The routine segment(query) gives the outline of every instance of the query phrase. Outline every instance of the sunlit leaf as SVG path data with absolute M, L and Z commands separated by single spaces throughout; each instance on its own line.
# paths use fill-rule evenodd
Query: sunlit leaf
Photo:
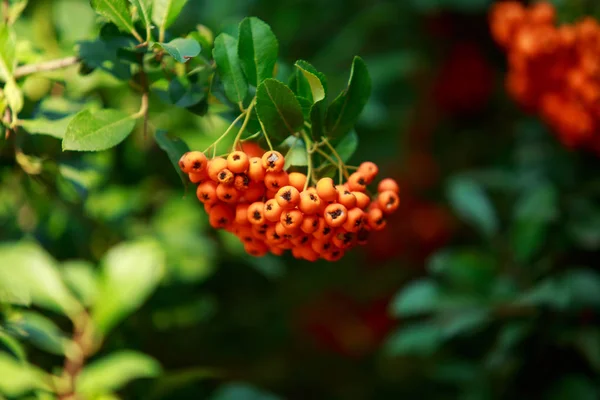
M 0 343 L 8 350 L 13 353 L 16 358 L 21 361 L 25 361 L 26 357 L 25 352 L 21 344 L 16 339 L 5 332 L 0 328 Z
M 19 125 L 23 127 L 28 133 L 33 134 L 48 135 L 59 139 L 63 139 L 68 125 L 74 116 L 69 116 L 55 120 L 45 119 L 47 118 L 25 119 L 19 119 Z
M 119 110 L 106 109 L 93 113 L 86 109 L 77 114 L 70 122 L 67 127 L 63 141 L 63 150 L 86 151 L 98 151 L 107 149 L 115 146 L 124 140 L 131 132 L 135 125 L 135 119 Z
M 77 261 L 73 260 L 62 263 L 61 270 L 62 277 L 64 282 L 85 306 L 90 306 L 94 304 L 98 290 L 97 283 L 98 279 L 94 265 L 85 261 Z
M 135 6 L 139 15 L 145 26 L 148 30 L 152 25 L 152 12 L 153 0 L 129 0 L 131 4 Z
M 84 368 L 77 380 L 77 387 L 78 393 L 89 395 L 114 392 L 120 389 L 133 380 L 147 378 L 152 378 L 158 376 L 162 370 L 160 364 L 151 357 L 141 353 L 130 351 L 122 351 L 108 355 L 93 362 Z
M 188 0 L 153 0 L 152 21 L 162 30 L 166 29 L 173 24 L 179 15 Z
M 167 43 L 155 43 L 154 47 L 162 48 L 177 61 L 181 63 L 185 63 L 190 59 L 194 57 L 198 56 L 201 50 L 200 44 L 196 40 L 192 39 L 184 38 L 177 38 Z
M 273 77 L 274 66 L 277 60 L 279 45 L 276 38 L 268 24 L 255 17 L 250 17 L 244 19 L 239 25 L 238 48 L 239 57 L 246 76 L 250 84 L 257 86 L 266 79 Z
M 107 253 L 102 262 L 102 273 L 99 284 L 98 297 L 103 300 L 96 303 L 92 310 L 92 317 L 101 332 L 107 332 L 129 314 L 135 311 L 151 294 L 159 283 L 164 271 L 165 255 L 162 249 L 156 242 L 149 240 L 141 240 L 134 242 L 124 243 L 113 248 Z
M 114 23 L 117 27 L 123 31 L 130 32 L 134 32 L 135 30 L 130 12 L 129 12 L 126 0 L 91 0 L 91 4 L 95 11 Z
M 0 378 L 0 392 L 9 396 L 18 396 L 34 389 L 50 390 L 48 378 L 43 372 L 34 367 L 16 360 L 5 353 L 0 353 Z
M 14 33 L 9 25 L 5 24 L 0 24 L 0 80 L 7 82 L 11 80 L 16 63 L 16 41 Z
M 295 67 L 302 73 L 310 87 L 312 97 L 312 101 L 315 103 L 324 99 L 326 95 L 327 87 L 326 79 L 324 75 L 316 70 L 312 65 L 307 62 L 303 60 L 300 60 L 295 63 Z

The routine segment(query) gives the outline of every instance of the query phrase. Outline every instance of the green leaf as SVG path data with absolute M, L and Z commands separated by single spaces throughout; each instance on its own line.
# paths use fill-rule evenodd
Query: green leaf
M 98 151 L 107 149 L 115 146 L 124 140 L 131 132 L 135 125 L 135 119 L 121 111 L 110 109 L 106 109 L 98 111 L 93 114 L 87 109 L 78 113 L 71 121 L 68 125 L 63 142 L 63 150 L 86 151 Z
M 350 131 L 357 121 L 363 109 L 367 102 L 371 92 L 371 82 L 367 67 L 363 60 L 359 57 L 355 57 L 352 65 L 350 77 L 347 88 L 331 103 L 327 110 L 325 119 L 326 135 L 331 138 L 336 138 Z
M 189 151 L 189 147 L 184 141 L 179 138 L 174 138 L 169 136 L 166 131 L 161 130 L 157 130 L 155 134 L 155 140 L 160 148 L 167 153 L 168 157 L 181 179 L 185 186 L 187 182 L 187 177 L 181 170 L 178 163 L 183 154 Z
M 53 321 L 35 312 L 23 312 L 15 314 L 9 318 L 7 328 L 19 335 L 24 339 L 30 342 L 40 349 L 53 354 L 63 355 L 67 352 L 67 347 L 71 342 L 64 333 L 57 327 Z
M 221 33 L 214 41 L 213 56 L 220 76 L 223 83 L 227 98 L 234 103 L 242 103 L 248 94 L 248 84 L 244 75 L 238 54 L 238 41 L 233 37 L 225 33 Z
M 29 119 L 20 119 L 19 122 L 20 126 L 24 128 L 29 134 L 36 134 L 52 136 L 59 139 L 63 139 L 68 126 L 74 116 L 71 115 L 57 120 L 52 120 L 44 118 Z
M 238 48 L 238 52 L 242 67 L 250 84 L 257 86 L 265 80 L 273 76 L 274 69 L 278 56 L 279 44 L 269 25 L 255 17 L 250 17 L 244 19 L 239 25 Z
M 313 104 L 311 101 L 306 98 L 298 96 L 295 97 L 300 105 L 304 119 L 307 120 L 310 118 L 310 112 L 312 108 Z
M 5 347 L 11 352 L 12 352 L 17 359 L 21 361 L 25 361 L 26 357 L 25 351 L 20 343 L 14 338 L 5 332 L 0 328 L 0 343 Z
M 0 353 L 0 375 L 3 379 L 0 379 L 0 393 L 10 396 L 19 396 L 29 391 L 38 389 L 50 391 L 51 389 L 47 382 L 49 378 L 44 372 L 34 367 L 16 360 L 5 353 Z
M 326 87 L 327 89 L 326 79 L 324 75 L 316 70 L 312 65 L 305 61 L 300 60 L 295 63 L 295 67 L 302 73 L 309 85 L 312 97 L 312 101 L 315 103 L 324 99 L 326 95 Z
M 285 160 L 284 169 L 286 170 L 292 166 L 304 166 L 308 165 L 308 155 L 306 151 L 306 147 L 303 140 L 294 136 L 290 136 L 282 143 L 281 150 L 285 156 Z
M 181 11 L 186 4 L 187 0 L 154 0 L 152 14 L 152 20 L 156 25 L 159 29 L 163 31 L 173 24 L 179 15 Z
M 427 322 L 409 325 L 404 327 L 391 334 L 384 346 L 386 353 L 393 356 L 400 355 L 415 355 L 428 356 L 435 352 L 439 347 L 442 342 L 442 333 L 438 325 Z
M 452 286 L 460 289 L 463 294 L 467 292 L 485 294 L 489 293 L 493 285 L 495 276 L 497 272 L 497 260 L 491 255 L 478 249 L 462 248 L 456 249 L 444 249 L 434 254 L 428 261 L 428 269 L 431 273 L 444 279 Z
M 209 400 L 279 400 L 280 398 L 270 393 L 244 383 L 230 383 L 220 387 L 210 396 Z
M 27 6 L 28 2 L 28 0 L 16 0 L 10 7 L 8 20 L 8 24 L 11 25 L 15 23 Z
M 4 290 L 11 294 L 9 287 L 18 288 L 22 297 L 30 297 L 34 305 L 72 316 L 81 311 L 81 306 L 68 290 L 62 281 L 55 262 L 44 250 L 34 243 L 24 242 L 20 243 L 7 244 L 0 246 L 0 284 L 0 293 Z
M 94 265 L 85 261 L 74 261 L 76 260 L 64 262 L 61 267 L 61 272 L 63 280 L 72 292 L 77 295 L 78 298 L 82 304 L 88 307 L 94 304 L 97 296 L 98 287 L 97 276 Z
M 129 314 L 139 308 L 159 284 L 165 268 L 165 255 L 162 249 L 156 242 L 149 240 L 141 240 L 135 242 L 125 243 L 112 248 L 105 256 L 102 263 L 102 276 L 99 283 L 98 298 L 104 300 L 96 303 L 92 310 L 92 317 L 100 331 L 105 333 L 118 323 Z
M 16 41 L 14 33 L 11 27 L 5 24 L 0 24 L 0 80 L 7 82 L 11 80 L 16 63 Z
M 299 69 L 295 69 L 291 76 L 289 80 L 288 85 L 292 91 L 296 94 L 297 98 L 301 98 L 308 102 L 310 108 L 313 103 L 313 99 L 311 89 L 308 81 Z
M 128 32 L 135 32 L 135 28 L 133 24 L 132 18 L 128 8 L 126 0 L 91 0 L 91 4 L 95 11 L 114 23 L 120 30 Z
M 162 48 L 167 52 L 177 61 L 181 63 L 185 63 L 190 59 L 194 57 L 198 56 L 201 50 L 200 44 L 196 40 L 192 39 L 184 38 L 177 38 L 167 43 L 155 43 L 154 47 Z
M 6 84 L 4 88 L 4 93 L 8 103 L 8 105 L 13 113 L 14 114 L 18 114 L 22 110 L 23 106 L 23 94 L 21 90 L 14 79 L 9 79 Z
M 447 189 L 447 195 L 452 206 L 456 213 L 464 220 L 470 223 L 484 234 L 489 237 L 495 234 L 498 229 L 498 220 L 494 209 L 487 195 L 480 185 L 473 180 L 465 177 L 455 177 L 450 179 Z
M 145 27 L 149 30 L 152 26 L 152 0 L 129 0 L 131 4 L 135 6 L 137 10 L 141 20 L 143 21 Z
M 468 334 L 472 334 L 478 330 L 490 321 L 490 314 L 488 309 L 479 307 L 473 308 L 465 308 L 445 313 L 439 316 L 437 321 L 444 339 L 446 340 L 465 333 Z
M 153 378 L 161 374 L 162 370 L 160 364 L 151 357 L 141 353 L 130 351 L 121 351 L 109 355 L 97 360 L 85 367 L 77 379 L 77 392 L 86 395 L 95 395 L 105 393 L 110 393 L 119 390 L 132 380 L 144 378 Z
M 440 290 L 437 284 L 433 281 L 429 279 L 422 279 L 411 283 L 397 293 L 391 304 L 391 312 L 394 316 L 401 317 L 407 317 L 432 312 L 436 310 L 440 300 L 439 294 Z
M 282 83 L 274 79 L 267 79 L 258 86 L 256 98 L 256 112 L 267 134 L 273 139 L 284 140 L 287 136 L 292 135 L 301 129 L 304 121 L 300 104 L 292 91 Z
M 358 136 L 354 130 L 352 130 L 340 140 L 340 141 L 335 147 L 336 151 L 344 163 L 345 162 L 349 161 L 354 154 L 358 147 L 359 141 Z

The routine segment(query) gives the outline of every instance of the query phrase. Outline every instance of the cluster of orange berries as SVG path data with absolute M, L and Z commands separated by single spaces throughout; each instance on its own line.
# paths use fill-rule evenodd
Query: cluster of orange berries
M 396 211 L 399 205 L 399 185 L 392 179 L 383 179 L 378 186 L 378 195 L 373 201 L 367 193 L 367 186 L 373 182 L 378 172 L 377 164 L 365 161 L 348 179 L 343 185 L 335 185 L 331 178 L 321 178 L 314 187 L 307 186 L 307 176 L 301 173 L 284 171 L 285 158 L 278 151 L 267 151 L 260 157 L 250 157 L 244 151 L 234 151 L 226 158 L 218 157 L 208 160 L 202 152 L 192 151 L 183 155 L 179 162 L 180 169 L 188 175 L 191 182 L 198 184 L 196 194 L 208 214 L 211 226 L 232 232 L 240 239 L 248 253 L 255 256 L 264 256 L 268 251 L 279 256 L 289 249 L 295 257 L 312 261 L 322 258 L 332 262 L 340 259 L 346 251 L 358 244 L 365 244 L 370 230 L 382 230 L 386 224 L 386 216 Z
M 522 105 L 531 111 L 539 113 L 549 125 L 554 128 L 565 145 L 571 147 L 587 147 L 600 152 L 600 136 L 597 132 L 600 127 L 600 25 L 592 18 L 586 18 L 573 24 L 556 25 L 556 13 L 554 8 L 549 2 L 539 2 L 527 8 L 515 1 L 505 1 L 493 6 L 490 16 L 490 24 L 493 37 L 508 53 L 509 69 L 507 80 L 508 91 Z

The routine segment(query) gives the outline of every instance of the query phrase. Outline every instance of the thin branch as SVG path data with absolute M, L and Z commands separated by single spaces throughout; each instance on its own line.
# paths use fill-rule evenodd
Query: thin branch
M 17 67 L 13 75 L 15 79 L 17 79 L 31 74 L 51 71 L 60 69 L 68 67 L 76 64 L 80 62 L 79 58 L 75 56 L 71 56 L 65 58 L 43 62 L 38 64 L 22 65 L 24 66 Z
M 242 135 L 246 128 L 250 118 L 252 112 L 252 108 L 254 107 L 256 98 L 254 98 L 247 109 L 243 111 L 246 115 L 246 116 L 240 129 L 234 140 L 232 148 L 232 151 L 235 151 L 240 141 Z
M 69 386 L 67 391 L 59 394 L 58 400 L 70 400 L 76 398 L 76 381 L 84 366 L 86 358 L 93 352 L 93 336 L 91 320 L 87 312 L 83 311 L 74 321 L 74 330 L 72 340 L 78 351 L 71 352 L 66 358 L 63 369 L 63 373 L 68 380 Z

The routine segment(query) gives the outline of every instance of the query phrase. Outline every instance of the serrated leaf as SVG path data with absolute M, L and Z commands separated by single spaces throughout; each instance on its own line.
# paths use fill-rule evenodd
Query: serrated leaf
M 411 283 L 399 291 L 391 303 L 390 308 L 392 315 L 399 317 L 405 317 L 418 315 L 435 311 L 439 304 L 440 298 L 439 294 L 440 290 L 437 284 L 431 280 L 427 279 L 423 279 Z
M 78 298 L 82 304 L 89 307 L 94 304 L 97 296 L 98 286 L 98 279 L 94 265 L 85 261 L 74 261 L 76 260 L 64 262 L 61 267 L 61 274 L 65 283 Z
M 87 395 L 94 395 L 114 392 L 119 390 L 132 380 L 144 378 L 152 378 L 160 375 L 162 370 L 160 364 L 154 359 L 144 354 L 132 351 L 121 351 L 109 355 L 97 360 L 86 366 L 78 377 L 76 385 L 79 393 Z
M 238 41 L 233 37 L 225 33 L 221 33 L 214 41 L 213 56 L 220 76 L 223 83 L 227 98 L 234 103 L 242 103 L 248 94 L 248 84 L 242 70 L 242 66 L 238 54 Z
M 72 115 L 60 119 L 52 120 L 44 118 L 29 119 L 20 119 L 18 124 L 22 127 L 30 134 L 48 135 L 59 139 L 63 139 L 68 125 L 74 116 Z
M 241 64 L 249 83 L 255 86 L 257 86 L 266 79 L 272 77 L 276 61 L 278 56 L 279 44 L 269 25 L 255 17 L 249 17 L 244 19 L 239 25 L 238 48 L 238 52 Z
M 63 150 L 84 151 L 98 151 L 107 149 L 115 146 L 124 140 L 131 132 L 135 125 L 135 119 L 119 110 L 107 109 L 101 110 L 92 114 L 91 111 L 86 109 L 76 114 L 67 127 L 62 145 Z
M 99 284 L 98 295 L 103 301 L 96 303 L 91 312 L 92 317 L 99 331 L 105 333 L 118 323 L 129 314 L 137 309 L 147 299 L 157 286 L 164 272 L 165 255 L 162 249 L 156 242 L 148 240 L 142 240 L 134 242 L 125 243 L 112 248 L 105 256 L 102 263 L 102 274 Z
M 120 30 L 128 32 L 135 32 L 135 27 L 134 27 L 131 15 L 128 9 L 126 0 L 90 0 L 91 4 L 95 11 L 114 23 Z
M 301 129 L 304 121 L 301 108 L 297 99 L 289 88 L 282 83 L 274 79 L 267 79 L 260 84 L 257 90 L 256 101 L 256 112 L 267 134 L 273 139 L 278 139 L 281 141 Z
M 11 80 L 16 63 L 16 41 L 14 33 L 11 27 L 5 24 L 0 24 L 0 80 L 7 82 Z
M 129 0 L 131 4 L 137 8 L 138 13 L 146 28 L 150 29 L 152 25 L 152 0 Z
M 190 59 L 194 57 L 198 56 L 201 50 L 200 44 L 196 40 L 187 38 L 177 38 L 167 43 L 155 43 L 154 47 L 162 48 L 177 61 L 181 63 L 185 63 Z
M 310 87 L 312 97 L 312 101 L 315 103 L 324 99 L 326 95 L 326 79 L 324 75 L 316 70 L 312 65 L 305 61 L 300 60 L 295 63 L 295 67 L 302 73 Z
M 11 397 L 16 397 L 35 389 L 47 390 L 51 389 L 47 382 L 49 377 L 42 371 L 28 364 L 16 360 L 5 353 L 0 353 L 0 375 L 3 379 L 0 379 L 0 392 Z
M 185 153 L 189 151 L 188 145 L 182 140 L 178 138 L 174 138 L 169 136 L 166 131 L 161 130 L 157 130 L 155 134 L 155 140 L 160 148 L 167 153 L 168 157 L 181 179 L 184 184 L 187 182 L 187 177 L 181 170 L 178 163 L 181 156 Z
M 160 30 L 164 30 L 173 24 L 179 15 L 181 11 L 186 4 L 187 0 L 154 0 L 153 5 L 152 16 L 152 20 Z
M 338 137 L 350 131 L 358 120 L 359 116 L 367 102 L 371 92 L 371 82 L 367 67 L 363 60 L 359 57 L 355 57 L 352 66 L 349 80 L 347 88 L 331 103 L 327 110 L 325 120 L 326 137 L 334 138 Z
M 64 355 L 70 342 L 65 333 L 60 330 L 53 321 L 40 314 L 32 312 L 22 312 L 11 317 L 8 321 L 8 329 L 13 331 L 19 335 L 25 340 L 33 344 L 40 349 L 53 354 L 60 355 Z
M 447 191 L 447 196 L 455 212 L 465 221 L 471 224 L 485 235 L 489 237 L 495 234 L 498 229 L 498 220 L 494 209 L 486 193 L 478 183 L 471 179 L 464 177 L 455 177 L 449 180 Z
M 0 285 L 0 293 L 10 293 L 18 288 L 20 296 L 30 298 L 32 303 L 40 307 L 73 316 L 81 311 L 81 306 L 68 290 L 62 281 L 55 262 L 44 250 L 34 243 L 25 242 L 8 244 L 0 246 Z
M 358 148 L 359 141 L 358 136 L 354 130 L 352 130 L 340 140 L 340 141 L 335 147 L 336 151 L 344 163 L 350 160 L 350 159 Z
M 21 90 L 14 79 L 9 79 L 6 84 L 4 88 L 4 94 L 7 100 L 8 105 L 13 113 L 14 114 L 18 114 L 22 110 L 23 106 L 23 94 Z

